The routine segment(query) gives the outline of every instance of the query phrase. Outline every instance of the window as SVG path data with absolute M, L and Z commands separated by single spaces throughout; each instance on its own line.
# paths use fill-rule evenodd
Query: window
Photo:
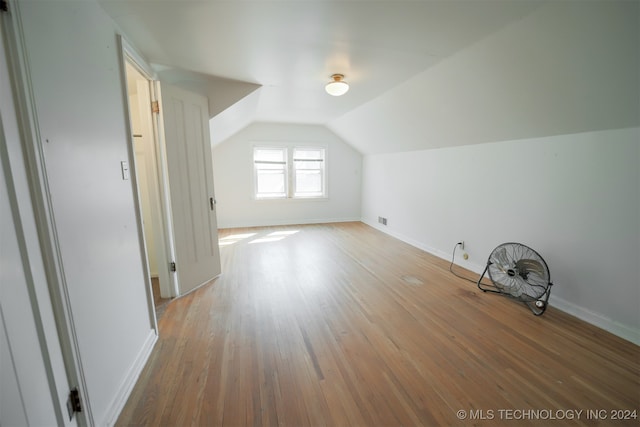
M 255 185 L 255 195 L 259 198 L 283 198 L 288 195 L 287 148 L 254 148 L 254 155 Z
M 326 197 L 325 148 L 311 147 L 283 147 L 254 147 L 254 169 L 255 197 L 259 199 L 292 198 L 321 198 Z
M 324 197 L 324 149 L 320 148 L 294 148 L 293 152 L 294 186 L 294 197 Z

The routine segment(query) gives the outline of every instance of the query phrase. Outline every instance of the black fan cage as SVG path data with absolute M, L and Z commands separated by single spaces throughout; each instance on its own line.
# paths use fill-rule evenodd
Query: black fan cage
M 545 311 L 550 293 L 550 289 L 552 284 L 548 266 L 539 253 L 527 246 L 520 243 L 509 242 L 499 245 L 491 252 L 485 269 L 477 283 L 479 289 L 485 292 L 492 292 L 502 294 L 511 298 L 525 303 L 536 315 L 540 315 Z M 492 284 L 490 285 L 480 283 L 487 272 Z

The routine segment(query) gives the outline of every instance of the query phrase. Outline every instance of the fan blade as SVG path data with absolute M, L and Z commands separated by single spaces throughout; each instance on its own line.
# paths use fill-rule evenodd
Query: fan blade
M 521 272 L 525 272 L 527 273 L 532 272 L 536 274 L 541 277 L 544 277 L 544 268 L 540 262 L 536 260 L 530 259 L 521 259 L 516 262 L 516 268 Z

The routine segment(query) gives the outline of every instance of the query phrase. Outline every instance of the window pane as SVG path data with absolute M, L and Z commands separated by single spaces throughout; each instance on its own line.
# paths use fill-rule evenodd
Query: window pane
M 257 180 L 256 185 L 257 185 L 256 194 L 259 197 L 286 197 L 285 188 L 285 170 L 256 170 L 257 177 L 256 175 Z
M 323 168 L 323 162 L 321 161 L 305 160 L 299 160 L 294 162 L 295 163 L 295 167 L 297 170 L 302 169 L 313 169 L 318 170 Z
M 296 170 L 295 185 L 296 191 L 295 196 L 321 196 L 323 192 L 322 189 L 322 175 L 320 170 Z
M 324 149 L 294 149 L 294 160 L 301 159 L 305 159 L 322 160 L 324 157 Z
M 324 196 L 324 165 L 325 149 L 321 148 L 295 148 L 293 154 L 294 172 L 294 180 L 295 190 L 294 197 L 320 197 Z
M 257 162 L 256 161 L 255 166 L 257 170 L 263 170 L 267 169 L 274 170 L 286 170 L 286 164 L 284 163 L 261 163 Z
M 286 158 L 285 149 L 276 148 L 278 149 L 255 148 L 254 153 L 254 161 L 280 162 L 285 162 Z
M 273 147 L 256 147 L 253 152 L 254 156 L 255 182 L 255 196 L 258 198 L 283 198 L 287 197 L 287 152 L 286 148 Z
M 294 149 L 294 165 L 295 169 L 321 169 L 325 166 L 323 165 L 324 157 L 324 149 Z

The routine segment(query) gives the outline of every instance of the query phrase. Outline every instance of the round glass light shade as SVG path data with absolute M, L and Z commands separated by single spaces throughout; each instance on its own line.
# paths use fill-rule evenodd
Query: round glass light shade
M 342 81 L 343 75 L 336 74 L 332 76 L 333 81 L 326 84 L 325 89 L 327 93 L 333 96 L 340 96 L 344 94 L 349 90 L 349 86 L 346 82 Z

